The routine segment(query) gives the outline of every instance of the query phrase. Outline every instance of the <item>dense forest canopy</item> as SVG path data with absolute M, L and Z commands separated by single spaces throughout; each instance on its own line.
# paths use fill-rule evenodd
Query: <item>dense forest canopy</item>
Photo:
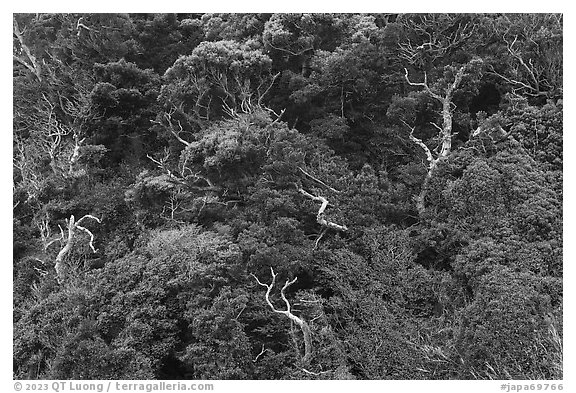
M 29 379 L 562 379 L 562 66 L 563 18 L 555 14 L 15 14 L 13 20 L 13 183 L 14 377 Z

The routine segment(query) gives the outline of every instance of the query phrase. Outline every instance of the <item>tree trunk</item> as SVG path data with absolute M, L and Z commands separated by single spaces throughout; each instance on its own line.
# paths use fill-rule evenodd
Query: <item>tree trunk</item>
M 311 330 L 309 326 L 306 322 L 307 321 L 303 321 L 303 323 L 300 327 L 303 333 L 304 338 L 305 350 L 305 354 L 302 360 L 303 365 L 308 365 L 311 359 L 313 351 L 312 343 Z
M 291 313 L 287 313 L 286 315 L 295 323 L 299 326 L 302 331 L 304 340 L 304 344 L 305 348 L 304 349 L 305 353 L 303 359 L 302 357 L 302 362 L 304 366 L 308 365 L 311 359 L 313 351 L 312 343 L 311 330 L 307 322 Z
M 416 198 L 416 206 L 419 216 L 422 216 L 426 210 L 425 205 L 425 199 L 427 194 L 429 182 L 432 176 L 432 170 L 429 170 L 427 173 L 422 185 L 419 195 Z
M 76 230 L 78 229 L 87 233 L 90 237 L 89 246 L 95 254 L 96 250 L 93 245 L 94 236 L 90 230 L 80 225 L 85 218 L 92 218 L 100 224 L 101 220 L 91 215 L 88 214 L 76 221 L 73 214 L 68 221 L 68 237 L 65 245 L 59 252 L 55 259 L 54 267 L 56 272 L 58 283 L 62 283 L 66 276 L 67 271 L 67 266 L 65 262 L 65 258 L 72 248 L 76 239 Z M 62 240 L 64 240 L 63 232 L 62 234 Z

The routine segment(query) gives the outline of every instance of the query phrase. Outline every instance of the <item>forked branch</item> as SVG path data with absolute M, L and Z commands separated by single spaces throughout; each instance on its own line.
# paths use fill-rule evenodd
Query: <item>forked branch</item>
M 309 363 L 312 356 L 312 347 L 311 330 L 307 322 L 292 313 L 290 303 L 286 297 L 285 292 L 289 287 L 297 281 L 297 276 L 292 280 L 287 280 L 281 290 L 281 297 L 286 306 L 286 310 L 280 310 L 275 307 L 271 300 L 270 295 L 276 282 L 277 273 L 275 273 L 272 267 L 270 267 L 272 278 L 272 282 L 268 284 L 263 283 L 253 274 L 250 275 L 254 277 L 258 284 L 266 288 L 265 298 L 266 302 L 273 312 L 285 315 L 288 318 L 299 326 L 302 331 L 304 339 L 305 351 L 304 357 L 302 359 L 302 363 L 305 365 Z
M 90 237 L 89 246 L 95 254 L 96 250 L 93 245 L 94 237 L 93 233 L 86 228 L 80 225 L 84 220 L 89 218 L 101 223 L 101 220 L 94 216 L 88 214 L 76 221 L 74 215 L 71 215 L 70 219 L 66 220 L 68 228 L 68 236 L 65 244 L 56 257 L 54 266 L 56 271 L 58 283 L 62 283 L 66 275 L 66 271 L 65 258 L 72 248 L 76 239 L 77 229 L 86 232 Z M 64 240 L 64 234 L 62 230 L 62 240 Z
M 432 90 L 428 84 L 426 72 L 424 75 L 424 82 L 414 82 L 410 81 L 407 69 L 405 67 L 405 79 L 409 85 L 421 87 L 428 95 L 439 101 L 442 105 L 441 115 L 443 120 L 442 127 L 434 123 L 430 123 L 438 130 L 438 136 L 441 143 L 435 151 L 437 154 L 435 158 L 429 147 L 420 139 L 413 135 L 415 127 L 412 127 L 403 121 L 404 125 L 410 129 L 409 137 L 411 141 L 420 147 L 425 153 L 428 164 L 427 173 L 420 192 L 416 199 L 416 207 L 421 216 L 425 210 L 425 200 L 428 184 L 441 158 L 446 157 L 450 154 L 452 148 L 453 112 L 454 109 L 453 98 L 454 93 L 461 84 L 468 65 L 463 65 L 455 73 L 453 82 L 448 85 L 440 94 Z
M 409 76 L 408 70 L 404 67 L 405 74 L 405 78 L 408 84 L 412 86 L 422 87 L 428 94 L 434 98 L 440 100 L 438 101 L 443 101 L 443 98 L 439 95 L 433 92 L 430 88 L 428 84 L 427 78 L 427 74 L 428 73 L 424 72 L 424 78 L 423 82 L 414 82 L 410 81 Z
M 191 142 L 185 140 L 179 135 L 184 132 L 184 130 L 180 120 L 173 120 L 172 115 L 176 112 L 176 108 L 172 108 L 169 112 L 164 113 L 164 119 L 167 123 L 169 129 L 176 139 L 187 147 L 191 146 Z M 162 122 L 154 122 L 158 124 L 162 124 Z M 176 129 L 176 124 L 177 126 L 178 129 Z

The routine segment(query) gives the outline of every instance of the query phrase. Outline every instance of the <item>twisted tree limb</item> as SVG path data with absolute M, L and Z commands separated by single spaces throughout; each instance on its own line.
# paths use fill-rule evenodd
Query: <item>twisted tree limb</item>
M 309 363 L 311 359 L 313 350 L 312 345 L 311 330 L 307 322 L 295 315 L 291 311 L 291 306 L 285 295 L 286 289 L 297 281 L 297 277 L 290 281 L 288 279 L 281 290 L 281 297 L 286 305 L 286 310 L 282 311 L 275 308 L 270 298 L 270 294 L 276 282 L 277 272 L 276 274 L 271 266 L 272 283 L 268 284 L 262 283 L 254 274 L 250 274 L 254 277 L 258 284 L 266 288 L 265 299 L 267 303 L 273 312 L 285 315 L 287 317 L 293 322 L 301 328 L 304 337 L 305 353 L 302 362 L 305 365 Z
M 320 207 L 317 214 L 317 222 L 324 227 L 334 229 L 340 231 L 346 231 L 349 229 L 344 225 L 340 225 L 333 222 L 327 220 L 324 216 L 324 212 L 328 204 L 328 200 L 321 196 L 315 196 L 309 193 L 303 189 L 299 187 L 298 191 L 305 196 L 313 200 L 321 203 Z

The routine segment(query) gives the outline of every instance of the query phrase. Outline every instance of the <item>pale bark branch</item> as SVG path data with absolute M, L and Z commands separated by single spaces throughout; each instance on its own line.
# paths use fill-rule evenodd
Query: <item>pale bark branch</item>
M 101 220 L 94 216 L 89 214 L 87 214 L 85 215 L 77 221 L 77 224 L 80 224 L 84 219 L 89 218 L 94 220 L 98 222 L 99 223 L 101 223 Z
M 277 50 L 287 53 L 294 56 L 299 56 L 304 54 L 308 51 L 314 50 L 313 46 L 307 47 L 303 49 L 302 48 L 299 52 L 295 52 L 288 49 L 274 46 L 268 39 L 264 38 L 264 43 L 267 44 L 274 49 Z
M 442 127 L 441 127 L 435 123 L 433 122 L 429 122 L 429 124 L 430 124 L 436 128 L 439 132 L 443 132 L 443 131 Z
M 253 363 L 256 363 L 261 356 L 268 350 L 266 349 L 264 344 L 262 344 L 262 348 L 261 351 L 256 357 L 253 361 Z
M 259 97 L 257 101 L 258 106 L 261 106 L 261 103 L 264 97 L 269 91 L 272 87 L 274 83 L 277 78 L 281 73 L 279 72 L 272 77 L 272 80 L 269 85 L 263 93 L 259 95 Z
M 318 376 L 322 374 L 324 374 L 332 372 L 331 370 L 318 372 L 313 372 L 308 370 L 304 368 L 301 368 L 302 371 L 306 373 L 311 375 Z
M 415 128 L 408 125 L 408 123 L 403 120 L 400 120 L 410 129 L 410 133 L 409 136 L 410 140 L 416 144 L 423 150 L 426 155 L 427 160 L 430 168 L 430 166 L 434 160 L 432 153 L 428 147 L 422 140 L 418 138 L 413 135 Z
M 80 37 L 81 31 L 80 27 L 88 31 L 98 32 L 98 30 L 96 30 L 87 26 L 83 23 L 82 22 L 84 18 L 82 17 L 80 17 L 77 22 L 77 27 L 76 25 L 77 32 L 77 36 Z
M 276 117 L 276 119 L 268 126 L 271 126 L 279 122 L 284 114 L 286 110 L 286 108 L 282 109 L 280 112 L 280 114 L 278 114 L 273 110 L 270 108 L 265 108 L 268 112 L 273 113 Z
M 298 168 L 302 173 L 318 183 L 324 186 L 330 190 L 337 193 L 340 193 L 340 191 L 335 189 L 319 179 L 313 176 L 300 167 L 298 165 Z
M 441 158 L 446 157 L 450 154 L 452 146 L 453 110 L 453 94 L 462 82 L 467 65 L 463 65 L 457 71 L 453 81 L 445 90 L 442 96 L 432 91 L 428 84 L 426 73 L 424 75 L 424 81 L 419 83 L 411 82 L 408 76 L 408 71 L 405 67 L 405 77 L 409 85 L 422 87 L 427 94 L 441 102 L 442 106 L 442 115 L 443 123 L 441 127 L 431 121 L 430 123 L 438 130 L 441 144 L 439 147 L 440 151 L 435 158 L 429 147 L 420 139 L 413 135 L 415 127 L 412 127 L 402 120 L 403 123 L 411 130 L 409 136 L 410 140 L 421 148 L 425 153 L 428 164 L 428 169 L 420 193 L 416 198 L 416 207 L 421 216 L 425 211 L 425 199 L 429 182 Z
M 94 236 L 91 231 L 84 227 L 77 224 L 76 227 L 81 230 L 87 233 L 90 237 L 89 247 L 92 249 L 93 253 L 95 253 L 97 252 L 93 245 L 94 237 Z
M 430 88 L 427 81 L 427 74 L 428 73 L 424 72 L 424 81 L 422 82 L 414 82 L 410 81 L 409 76 L 408 70 L 404 67 L 405 73 L 405 78 L 408 84 L 412 86 L 414 86 L 423 87 L 426 92 L 431 96 L 434 98 L 440 100 L 438 101 L 443 101 L 442 97 L 439 95 L 433 92 Z
M 507 45 L 508 52 L 515 58 L 519 61 L 520 65 L 525 69 L 530 77 L 534 83 L 534 90 L 539 91 L 539 84 L 538 80 L 535 75 L 533 70 L 533 66 L 528 66 L 518 51 L 513 48 L 518 38 L 517 34 L 511 44 L 507 41 L 505 35 L 503 38 Z
M 298 191 L 305 196 L 313 200 L 321 203 L 320 207 L 317 214 L 317 222 L 322 226 L 340 231 L 346 231 L 349 229 L 344 225 L 340 225 L 330 221 L 326 220 L 324 216 L 324 212 L 328 205 L 328 200 L 321 196 L 315 196 L 309 193 L 302 188 L 298 188 Z
M 74 146 L 72 155 L 70 156 L 69 163 L 69 169 L 68 173 L 71 177 L 72 176 L 74 175 L 75 167 L 80 157 L 80 148 L 82 147 L 82 143 L 84 142 L 86 138 L 79 139 L 79 138 L 76 134 L 74 137 L 75 144 Z
M 297 281 L 297 276 L 292 280 L 287 280 L 281 290 L 281 297 L 286 305 L 286 310 L 282 311 L 275 308 L 270 298 L 270 294 L 276 282 L 277 273 L 275 273 L 272 267 L 270 267 L 272 278 L 271 284 L 267 284 L 263 283 L 253 274 L 250 275 L 254 277 L 258 284 L 266 288 L 265 298 L 266 302 L 273 312 L 285 315 L 287 317 L 293 322 L 300 327 L 304 337 L 305 353 L 304 357 L 302 359 L 302 364 L 308 364 L 312 356 L 312 347 L 311 330 L 307 322 L 303 319 L 295 315 L 291 311 L 291 306 L 285 295 L 285 290 Z
M 85 215 L 76 222 L 73 214 L 67 221 L 68 228 L 68 235 L 65 246 L 60 250 L 55 259 L 54 267 L 56 271 L 58 283 L 62 283 L 66 275 L 66 271 L 65 258 L 72 248 L 74 244 L 76 236 L 76 230 L 79 229 L 89 234 L 91 236 L 89 246 L 95 254 L 96 250 L 93 245 L 94 235 L 86 228 L 80 225 L 82 221 L 88 218 L 96 220 L 100 224 L 101 220 L 94 216 L 88 214 Z M 62 240 L 64 240 L 64 233 L 61 227 Z
M 175 126 L 173 122 L 172 116 L 175 112 L 177 108 L 173 108 L 168 112 L 164 113 L 164 119 L 167 121 L 169 130 L 174 136 L 177 140 L 183 144 L 188 147 L 191 146 L 191 142 L 189 142 L 181 138 L 180 134 L 184 131 L 181 123 L 180 120 L 176 120 L 176 122 L 178 126 L 178 130 L 175 130 Z M 154 122 L 156 123 L 160 123 L 161 125 L 161 122 Z
M 323 228 L 321 232 L 317 238 L 315 242 L 315 244 L 313 250 L 315 250 L 317 248 L 320 241 L 326 232 L 327 230 L 327 228 Z
M 417 42 L 423 42 L 419 45 L 412 43 L 409 38 L 406 43 L 399 43 L 400 50 L 399 56 L 414 65 L 424 66 L 428 62 L 433 63 L 440 59 L 445 58 L 449 52 L 456 49 L 466 40 L 472 36 L 476 28 L 475 23 L 471 22 L 458 21 L 459 16 L 455 15 L 439 14 L 426 15 L 424 14 L 419 17 L 417 21 L 400 17 L 399 22 L 409 31 L 415 33 Z M 457 29 L 453 29 L 458 23 Z

